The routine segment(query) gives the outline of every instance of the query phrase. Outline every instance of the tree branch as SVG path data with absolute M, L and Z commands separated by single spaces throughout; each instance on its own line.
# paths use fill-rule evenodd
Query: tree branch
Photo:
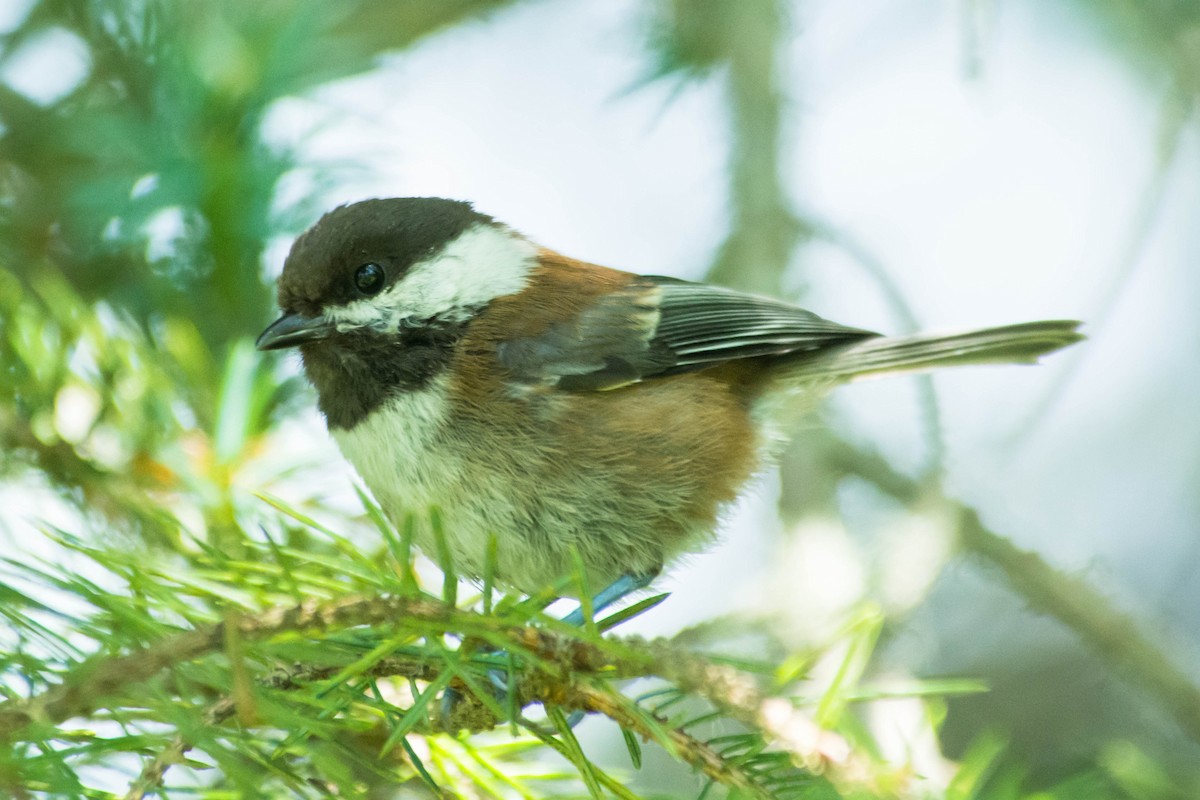
M 705 743 L 679 729 L 667 729 L 666 734 L 674 753 L 682 760 L 715 782 L 753 797 L 770 800 L 773 796 L 755 777 Z M 656 732 L 646 725 L 641 716 L 631 711 L 624 697 L 584 685 L 572 685 L 564 689 L 552 688 L 551 692 L 562 701 L 564 706 L 602 714 L 615 722 L 623 729 L 639 735 L 645 739 L 656 738 Z
M 163 750 L 146 765 L 125 794 L 122 800 L 143 800 L 146 796 L 155 792 L 162 783 L 167 771 L 171 766 L 182 762 L 184 756 L 192 747 L 192 743 L 182 735 L 176 735 Z M 282 669 L 258 682 L 262 686 L 279 690 L 296 689 L 302 684 L 330 677 L 339 670 L 334 667 L 312 667 L 297 665 L 290 669 Z M 436 670 L 430 665 L 415 664 L 409 660 L 387 658 L 375 666 L 374 672 L 389 677 L 406 677 L 428 679 L 435 677 Z M 201 723 L 208 727 L 219 725 L 237 713 L 237 701 L 229 695 L 208 707 L 202 714 Z
M 684 691 L 703 697 L 723 713 L 757 731 L 790 754 L 796 767 L 826 774 L 836 785 L 879 791 L 870 785 L 872 772 L 839 736 L 821 730 L 786 699 L 764 696 L 751 677 L 731 667 L 719 665 L 671 641 L 610 637 L 600 646 L 543 627 L 510 625 L 503 620 L 456 609 L 426 597 L 355 596 L 268 610 L 169 637 L 160 642 L 128 654 L 93 658 L 66 676 L 63 683 L 29 699 L 0 703 L 0 740 L 15 740 L 33 723 L 53 724 L 94 711 L 109 697 L 172 666 L 224 648 L 225 625 L 232 624 L 244 640 L 259 640 L 284 632 L 324 631 L 356 626 L 412 623 L 445 631 L 489 627 L 514 648 L 537 657 L 521 668 L 518 683 L 522 706 L 537 701 L 604 714 L 628 730 L 649 737 L 659 736 L 618 692 L 591 684 L 586 676 L 602 675 L 607 679 L 655 676 L 676 684 Z M 680 730 L 665 729 L 669 745 L 679 757 L 716 781 L 765 797 L 752 775 L 702 742 Z M 191 745 L 184 737 L 176 737 L 145 767 L 126 797 L 140 799 L 159 785 L 168 767 L 180 761 Z M 409 656 L 384 656 L 364 670 L 363 674 L 433 680 L 447 667 Z M 287 690 L 336 674 L 340 668 L 297 665 L 263 679 L 259 685 Z M 216 726 L 236 713 L 236 702 L 227 697 L 204 711 L 203 724 Z M 470 720 L 472 729 L 480 728 L 480 715 L 455 711 Z M 460 719 L 447 727 L 458 728 Z
M 55 725 L 73 717 L 89 713 L 124 687 L 147 680 L 166 668 L 223 647 L 226 623 L 222 622 L 172 636 L 158 643 L 124 655 L 95 657 L 84 662 L 66 676 L 62 683 L 28 699 L 0 702 L 0 742 L 14 738 L 26 727 L 35 723 Z M 237 619 L 238 632 L 246 640 L 262 639 L 286 631 L 322 630 L 368 624 L 380 624 L 406 617 L 441 623 L 448 620 L 453 612 L 447 605 L 429 599 L 380 596 L 352 596 L 329 601 L 307 601 L 295 606 L 271 609 L 256 615 L 245 615 Z

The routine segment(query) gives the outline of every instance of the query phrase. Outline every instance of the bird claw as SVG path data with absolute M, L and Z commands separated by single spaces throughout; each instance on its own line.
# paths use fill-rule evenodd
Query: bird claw
M 454 734 L 463 729 L 473 730 L 487 726 L 475 721 L 475 714 L 477 710 L 482 711 L 479 703 L 467 704 L 468 696 L 455 687 L 447 687 L 440 698 L 439 716 L 440 726 L 443 731 Z M 507 694 L 498 690 L 493 696 L 503 704 Z M 491 672 L 489 672 L 489 683 L 493 682 Z
M 447 687 L 440 700 L 440 719 L 442 730 L 453 733 L 466 726 L 462 724 L 462 705 L 466 700 L 466 696 L 455 687 Z M 488 685 L 493 691 L 493 696 L 501 706 L 507 701 L 509 690 L 506 673 L 497 669 L 489 669 L 486 673 Z M 583 710 L 574 710 L 567 717 L 567 725 L 573 729 L 587 716 Z M 537 723 L 519 716 L 518 719 L 523 725 L 537 727 Z M 545 731 L 539 727 L 544 732 L 552 735 L 555 731 Z

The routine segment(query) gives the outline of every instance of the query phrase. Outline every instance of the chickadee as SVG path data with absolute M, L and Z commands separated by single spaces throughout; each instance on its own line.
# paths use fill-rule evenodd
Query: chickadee
M 481 575 L 491 535 L 497 537 L 496 580 L 530 593 L 571 572 L 576 549 L 595 587 L 624 579 L 627 589 L 644 584 L 675 556 L 699 549 L 712 538 L 719 518 L 782 438 L 789 416 L 840 383 L 869 375 L 963 364 L 1029 362 L 1082 339 L 1075 321 L 1044 321 L 944 335 L 890 338 L 833 322 L 781 301 L 673 278 L 639 275 L 582 262 L 543 248 L 465 202 L 436 198 L 373 199 L 336 208 L 295 241 L 277 285 L 282 315 L 256 341 L 260 351 L 298 347 L 330 433 L 388 515 L 395 520 L 435 507 L 441 512 L 447 546 L 460 574 Z M 435 552 L 431 532 L 416 539 L 427 554 Z

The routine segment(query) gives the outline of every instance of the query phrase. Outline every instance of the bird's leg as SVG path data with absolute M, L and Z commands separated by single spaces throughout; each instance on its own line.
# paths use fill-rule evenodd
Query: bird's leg
M 659 569 L 651 572 L 638 574 L 626 573 L 618 578 L 595 595 L 592 600 L 592 614 L 599 614 L 602 610 L 650 584 L 659 573 Z M 563 621 L 577 627 L 582 627 L 585 623 L 582 603 L 580 607 L 563 617 Z
M 592 614 L 597 614 L 606 608 L 647 586 L 655 579 L 661 570 L 654 570 L 650 572 L 640 574 L 626 573 L 598 592 L 592 599 Z M 460 693 L 450 687 L 442 696 L 441 711 L 443 726 L 449 722 L 454 709 L 462 699 Z M 507 674 L 497 669 L 492 669 L 487 672 L 488 681 L 496 692 L 497 699 L 502 699 L 509 690 Z M 582 627 L 585 622 L 582 603 L 580 607 L 563 617 L 564 622 L 577 627 Z M 568 723 L 572 728 L 583 719 L 584 713 L 576 710 L 569 715 Z

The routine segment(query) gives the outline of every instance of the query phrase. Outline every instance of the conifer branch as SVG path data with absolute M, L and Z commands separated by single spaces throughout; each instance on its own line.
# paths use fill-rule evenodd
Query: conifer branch
M 514 626 L 501 619 L 455 609 L 434 599 L 425 597 L 354 596 L 264 610 L 175 635 L 129 654 L 93 658 L 65 677 L 62 683 L 28 699 L 0 703 L 0 739 L 15 740 L 33 723 L 54 725 L 102 707 L 106 699 L 171 667 L 224 648 L 226 625 L 233 625 L 245 641 L 261 640 L 284 632 L 329 631 L 364 625 L 417 624 L 448 631 L 461 628 L 491 629 L 513 647 L 536 657 L 517 672 L 521 708 L 536 701 L 605 715 L 630 732 L 659 741 L 682 760 L 715 781 L 758 797 L 769 796 L 750 772 L 681 729 L 651 726 L 644 712 L 603 682 L 590 681 L 588 675 L 616 679 L 655 676 L 707 700 L 723 713 L 764 735 L 767 741 L 789 753 L 796 768 L 824 774 L 836 784 L 867 790 L 871 770 L 856 761 L 844 739 L 818 728 L 786 699 L 764 696 L 751 676 L 695 653 L 670 640 L 647 640 L 637 637 L 610 637 L 597 644 L 534 625 Z M 178 735 L 146 765 L 125 796 L 140 799 L 159 786 L 170 765 L 181 762 L 191 743 Z M 445 667 L 422 658 L 395 655 L 382 657 L 360 674 L 375 677 L 404 677 L 433 682 Z M 336 667 L 298 664 L 261 679 L 258 685 L 277 690 L 297 689 L 336 674 Z M 464 702 L 447 727 L 479 730 L 501 723 L 481 702 Z M 228 697 L 210 706 L 201 717 L 205 726 L 219 725 L 237 712 L 235 699 Z M 443 726 L 438 720 L 419 726 L 414 732 L 433 733 Z
M 35 723 L 55 725 L 73 717 L 84 715 L 101 706 L 104 700 L 130 685 L 148 680 L 163 670 L 224 647 L 226 621 L 172 636 L 158 643 L 124 655 L 95 657 L 81 664 L 64 678 L 62 683 L 28 699 L 0 702 L 0 742 L 14 738 L 26 727 Z M 294 606 L 274 608 L 258 614 L 243 615 L 236 620 L 239 635 L 247 640 L 258 640 L 286 631 L 324 630 L 362 625 L 381 624 L 403 618 L 419 618 L 432 622 L 445 621 L 452 613 L 450 608 L 439 602 L 425 599 L 382 596 L 352 596 L 333 600 L 309 600 Z

